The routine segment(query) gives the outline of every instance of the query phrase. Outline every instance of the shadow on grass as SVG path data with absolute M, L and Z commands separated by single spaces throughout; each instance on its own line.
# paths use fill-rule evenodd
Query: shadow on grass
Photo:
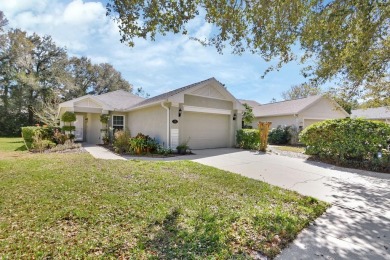
M 25 145 L 24 144 L 14 150 L 15 151 L 27 151 L 27 149 Z M 15 143 L 17 143 L 16 141 Z
M 195 219 L 194 229 L 190 231 L 184 228 L 180 220 L 181 213 L 180 209 L 175 209 L 167 215 L 164 220 L 160 223 L 150 226 L 151 231 L 148 234 L 155 233 L 152 231 L 158 229 L 158 230 L 154 237 L 145 241 L 146 247 L 150 249 L 156 259 L 185 259 L 206 258 L 214 255 L 223 256 L 223 255 L 232 257 L 235 259 L 245 259 L 245 255 L 232 255 L 228 245 L 221 235 L 221 226 L 218 224 L 216 216 L 207 212 L 203 212 Z

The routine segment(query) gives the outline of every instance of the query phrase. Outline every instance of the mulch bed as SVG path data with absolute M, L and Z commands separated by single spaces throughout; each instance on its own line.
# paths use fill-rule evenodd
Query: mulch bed
M 162 154 L 153 154 L 151 153 L 139 154 L 125 153 L 121 154 L 117 153 L 112 145 L 109 145 L 99 144 L 99 146 L 103 147 L 109 150 L 115 154 L 120 156 L 124 156 L 139 157 L 160 158 L 167 158 L 181 156 L 190 155 L 194 155 L 194 153 L 190 152 L 186 154 L 180 154 L 176 153 L 164 155 Z

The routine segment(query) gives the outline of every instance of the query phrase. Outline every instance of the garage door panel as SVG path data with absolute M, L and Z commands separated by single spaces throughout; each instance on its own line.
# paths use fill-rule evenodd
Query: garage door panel
M 183 128 L 182 132 L 183 136 L 182 141 L 190 138 L 188 145 L 192 149 L 220 148 L 229 146 L 229 116 L 227 115 L 212 114 L 192 112 L 183 112 Z

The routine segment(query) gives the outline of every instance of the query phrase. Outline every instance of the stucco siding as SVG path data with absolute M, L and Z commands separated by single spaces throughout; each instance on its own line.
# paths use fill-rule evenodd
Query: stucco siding
M 295 117 L 292 115 L 288 116 L 282 116 L 264 117 L 259 117 L 255 118 L 254 122 L 252 123 L 252 127 L 257 129 L 258 127 L 258 123 L 259 121 L 264 122 L 272 122 L 271 128 L 275 128 L 280 125 L 282 126 L 287 125 L 294 125 L 298 126 L 297 123 L 296 117 Z
M 224 109 L 229 110 L 233 109 L 233 102 L 231 101 L 222 100 L 197 96 L 189 95 L 185 94 L 187 95 L 184 95 L 184 104 L 190 106 L 202 107 L 211 108 Z
M 299 114 L 300 119 L 333 119 L 344 118 L 347 116 L 342 112 L 341 108 L 336 107 L 331 101 L 325 98 L 323 98 L 311 106 L 310 106 L 304 110 L 300 113 Z
M 167 144 L 167 113 L 165 109 L 159 105 L 151 107 L 142 109 L 129 112 L 127 118 L 127 126 L 130 131 L 131 136 L 136 136 L 139 132 L 150 136 L 155 139 L 161 144 Z

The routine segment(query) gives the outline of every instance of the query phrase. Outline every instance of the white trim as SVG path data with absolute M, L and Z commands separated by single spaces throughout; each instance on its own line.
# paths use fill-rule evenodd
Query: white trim
M 123 117 L 123 130 L 127 129 L 126 128 L 126 124 L 125 119 L 126 121 L 125 115 L 121 114 L 112 114 L 111 120 L 112 118 L 112 123 L 111 125 L 114 130 L 114 122 L 113 117 L 115 116 L 119 116 Z
M 212 97 L 210 96 L 205 96 L 191 93 L 187 93 L 183 95 L 195 96 L 205 98 L 219 100 L 225 101 L 229 101 L 233 103 L 235 101 L 227 99 L 225 98 L 226 99 Z M 221 95 L 223 95 L 222 93 Z
M 170 130 L 170 109 L 166 106 L 165 105 L 163 101 L 159 104 L 161 104 L 161 107 L 165 108 L 167 113 L 166 116 L 167 114 L 167 141 L 166 139 L 167 144 L 167 148 L 171 148 Z
M 193 106 L 183 105 L 183 111 L 192 112 L 207 113 L 218 114 L 231 115 L 232 110 L 220 109 L 215 108 L 199 107 Z

